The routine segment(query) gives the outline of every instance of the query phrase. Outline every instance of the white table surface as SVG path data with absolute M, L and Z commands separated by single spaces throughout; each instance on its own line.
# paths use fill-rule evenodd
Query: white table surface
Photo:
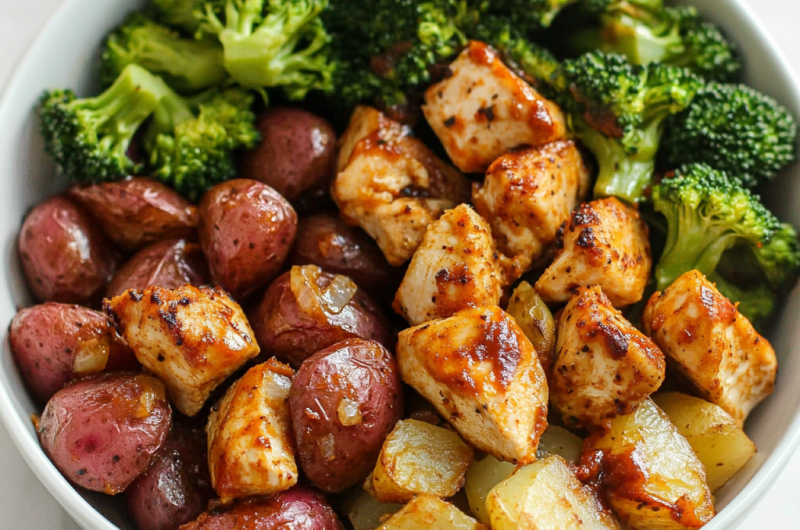
M 10 439 L 4 426 L 0 423 L 0 529 L 63 530 L 80 530 L 40 483 L 27 466 Z M 18 58 L 23 54 L 38 31 L 62 0 L 0 0 L 0 85 L 4 84 Z M 766 497 L 742 525 L 740 530 L 779 530 L 800 529 L 800 503 L 797 496 L 800 491 L 800 451 L 788 463 L 781 477 Z M 747 0 L 757 8 L 762 19 L 792 63 L 796 72 L 800 72 L 800 3 L 795 0 Z

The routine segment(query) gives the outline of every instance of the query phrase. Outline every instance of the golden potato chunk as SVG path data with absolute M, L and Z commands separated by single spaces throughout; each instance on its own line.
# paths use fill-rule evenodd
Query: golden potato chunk
M 524 464 L 535 460 L 539 437 L 546 427 L 548 392 L 546 379 L 533 346 L 513 319 L 499 307 L 491 307 L 464 310 L 447 319 L 433 321 L 400 332 L 397 349 L 397 360 L 403 380 L 434 405 L 437 409 L 473 447 L 507 461 Z
M 578 436 L 564 428 L 556 425 L 549 425 L 542 435 L 537 450 L 537 458 L 542 459 L 552 455 L 558 455 L 571 464 L 576 464 L 580 458 L 584 440 Z
M 229 503 L 238 498 L 256 495 L 270 495 L 287 489 L 296 483 L 298 476 L 288 399 L 293 373 L 292 368 L 272 358 L 267 362 L 250 368 L 243 377 L 233 384 L 210 414 L 206 430 L 208 438 L 208 462 L 212 485 L 223 503 Z
M 706 479 L 705 469 L 687 441 L 670 421 L 668 416 L 655 405 L 652 400 L 646 399 L 632 414 L 616 416 L 609 428 L 592 435 L 585 443 L 585 451 L 601 451 L 603 458 L 603 475 L 602 488 L 607 499 L 618 516 L 633 530 L 700 528 L 716 514 Z
M 375 530 L 418 530 L 422 529 L 433 530 L 488 530 L 485 526 L 465 514 L 451 504 L 429 495 L 421 495 L 416 497 L 402 509 Z
M 500 59 L 495 51 L 484 43 L 472 41 L 450 66 L 445 79 L 430 86 L 425 94 L 424 114 L 431 127 L 441 141 L 453 163 L 461 170 L 468 173 L 484 172 L 495 159 L 514 148 L 525 145 L 539 146 L 562 138 L 566 132 L 563 114 L 556 104 L 546 99 L 509 69 Z
M 490 523 L 488 511 L 486 507 L 486 498 L 494 487 L 513 473 L 516 467 L 514 464 L 496 459 L 491 455 L 485 455 L 482 459 L 474 461 L 469 468 L 466 475 L 465 491 L 467 496 L 470 509 L 475 516 L 484 524 L 489 525 Z
M 465 474 L 473 458 L 473 450 L 463 442 L 456 432 L 424 422 L 410 419 L 399 421 L 384 442 L 375 468 L 365 483 L 365 487 L 376 500 L 386 503 L 406 503 L 416 495 L 424 493 L 440 497 L 450 497 L 456 494 L 464 484 Z
M 583 204 L 560 229 L 556 245 L 559 249 L 555 260 L 536 283 L 536 290 L 547 303 L 566 303 L 579 286 L 600 286 L 615 307 L 623 307 L 637 302 L 642 298 L 652 264 L 647 226 L 636 209 L 622 203 L 615 198 L 608 198 Z
M 581 286 L 564 309 L 559 319 L 554 367 L 550 375 L 550 402 L 562 416 L 567 424 L 583 428 L 592 428 L 606 425 L 618 414 L 629 414 L 640 403 L 659 388 L 665 377 L 665 357 L 654 342 L 629 323 L 611 303 L 599 287 L 585 288 Z
M 341 139 L 337 175 L 332 186 L 332 197 L 339 207 L 342 218 L 348 223 L 359 226 L 374 238 L 390 264 L 399 266 L 410 258 L 422 240 L 427 226 L 437 219 L 444 211 L 469 200 L 470 184 L 456 169 L 441 161 L 421 142 L 411 135 L 411 130 L 372 108 L 361 106 L 355 109 L 348 127 Z
M 240 306 L 224 292 L 213 288 L 185 286 L 172 290 L 153 285 L 143 291 L 131 290 L 103 302 L 103 310 L 111 319 L 120 335 L 125 339 L 142 365 L 160 379 L 167 387 L 171 403 L 183 414 L 191 417 L 198 413 L 213 390 L 235 371 L 260 352 L 255 336 Z
M 699 271 L 689 271 L 681 276 L 664 291 L 653 294 L 644 310 L 643 321 L 646 331 L 664 352 L 670 364 L 676 368 L 694 384 L 701 397 L 723 408 L 742 426 L 749 412 L 773 391 L 777 368 L 775 352 L 770 343 L 755 330 L 750 322 Z
M 653 396 L 653 400 L 669 417 L 678 430 L 687 440 L 706 469 L 708 485 L 712 493 L 721 487 L 743 467 L 756 452 L 756 446 L 749 438 L 732 417 L 720 407 L 699 398 L 679 393 L 664 393 Z
M 352 525 L 354 530 L 373 530 L 380 526 L 381 523 L 388 519 L 395 513 L 403 508 L 403 504 L 389 503 L 382 503 L 361 487 L 356 487 L 347 491 L 346 496 L 343 502 L 342 510 Z
M 473 202 L 477 211 L 490 223 L 499 251 L 512 260 L 512 279 L 518 278 L 535 262 L 550 251 L 555 241 L 559 226 L 586 197 L 590 182 L 590 173 L 573 141 L 556 141 L 537 148 L 525 148 L 506 153 L 492 163 L 487 172 L 483 185 L 473 184 Z
M 560 456 L 554 455 L 523 467 L 493 488 L 486 499 L 486 503 L 492 530 L 618 530 L 618 525 L 611 515 L 599 510 L 597 501 L 589 490 L 580 483 L 567 463 Z
M 446 212 L 428 228 L 423 240 L 413 257 L 393 302 L 394 309 L 411 324 L 416 325 L 430 320 L 449 317 L 460 310 L 472 307 L 481 307 L 498 304 L 500 300 L 502 279 L 494 244 L 489 227 L 485 220 L 470 207 L 463 204 Z

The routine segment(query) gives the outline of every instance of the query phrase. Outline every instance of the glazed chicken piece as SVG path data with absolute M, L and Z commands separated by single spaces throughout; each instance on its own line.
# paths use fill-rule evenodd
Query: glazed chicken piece
M 288 400 L 293 374 L 292 368 L 273 359 L 250 368 L 243 377 L 231 386 L 219 403 L 210 413 L 207 428 L 209 455 L 209 468 L 212 485 L 223 503 L 227 504 L 238 498 L 256 495 L 271 495 L 287 489 L 296 484 L 298 477 Z
M 647 226 L 636 209 L 622 203 L 613 197 L 582 204 L 561 227 L 556 240 L 557 256 L 535 285 L 537 292 L 548 303 L 566 303 L 580 286 L 600 286 L 614 307 L 623 307 L 637 302 L 642 298 L 652 264 Z
M 607 426 L 617 414 L 630 414 L 638 405 L 659 388 L 665 377 L 665 362 L 663 354 L 650 338 L 644 335 L 631 324 L 615 309 L 599 287 L 585 288 L 581 287 L 564 309 L 559 318 L 554 368 L 549 380 L 551 404 L 570 426 L 590 429 Z
M 211 288 L 186 285 L 172 290 L 153 285 L 142 291 L 131 289 L 116 297 L 104 300 L 103 309 L 144 367 L 158 377 L 167 387 L 171 402 L 183 415 L 192 416 L 198 413 L 212 391 L 236 370 L 258 354 L 260 350 L 254 339 L 254 334 L 240 306 L 224 292 Z
M 750 411 L 773 391 L 777 368 L 775 351 L 767 340 L 756 332 L 751 323 L 739 313 L 735 305 L 726 298 L 697 270 L 685 273 L 664 291 L 653 294 L 646 307 L 643 318 L 645 330 L 664 352 L 671 366 L 675 367 L 695 385 L 701 397 L 723 408 L 742 426 Z
M 413 257 L 394 300 L 393 308 L 411 324 L 416 325 L 434 319 L 446 318 L 463 309 L 499 304 L 501 293 L 501 274 L 489 226 L 484 219 L 470 207 L 463 204 L 447 212 L 428 228 L 423 240 Z
M 512 278 L 517 278 L 552 247 L 560 225 L 587 195 L 590 186 L 590 175 L 576 146 L 573 141 L 558 141 L 536 148 L 524 148 L 507 153 L 493 162 L 487 171 L 483 185 L 473 184 L 473 202 L 477 211 L 490 222 L 499 251 L 509 258 L 513 265 Z
M 494 160 L 514 148 L 525 145 L 540 146 L 562 138 L 566 134 L 564 116 L 556 104 L 544 98 L 534 89 L 509 69 L 500 59 L 496 51 L 484 43 L 472 41 L 450 66 L 443 80 L 430 86 L 426 91 L 423 111 L 428 122 L 441 141 L 454 164 L 465 173 L 484 172 Z
M 470 445 L 497 458 L 517 464 L 526 464 L 535 460 L 539 439 L 547 424 L 548 386 L 535 350 L 515 321 L 498 306 L 462 310 L 448 319 L 432 321 L 400 332 L 397 350 L 397 360 L 403 380 L 433 404 Z
M 332 196 L 339 207 L 343 219 L 350 224 L 359 226 L 374 238 L 391 265 L 398 266 L 410 259 L 423 237 L 427 226 L 437 219 L 446 210 L 469 200 L 470 184 L 457 170 L 441 161 L 417 139 L 412 136 L 409 128 L 393 121 L 374 108 L 360 106 L 355 110 L 348 127 L 341 139 L 337 173 L 332 188 Z

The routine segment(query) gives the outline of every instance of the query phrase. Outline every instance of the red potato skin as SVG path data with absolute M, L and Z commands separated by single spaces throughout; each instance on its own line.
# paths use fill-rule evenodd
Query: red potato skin
M 318 352 L 304 362 L 298 371 L 292 385 L 289 400 L 295 438 L 302 467 L 307 478 L 317 487 L 327 493 L 338 493 L 365 480 L 374 467 L 384 441 L 402 415 L 403 402 L 401 379 L 393 356 L 377 342 L 360 339 L 349 339 Z M 361 415 L 361 421 L 355 425 L 343 426 L 339 416 L 339 406 L 344 398 L 357 405 Z M 322 449 L 321 442 L 333 436 L 333 456 Z
M 112 298 L 130 289 L 143 290 L 152 285 L 158 285 L 167 289 L 175 289 L 186 284 L 200 286 L 208 284 L 210 280 L 210 275 L 206 261 L 199 244 L 189 242 L 184 239 L 163 241 L 144 248 L 135 255 L 122 267 L 118 271 L 107 288 L 106 297 Z
M 44 403 L 75 377 L 74 366 L 76 356 L 81 350 L 92 351 L 104 349 L 109 353 L 105 370 L 122 369 L 133 369 L 139 366 L 132 351 L 120 338 L 104 314 L 81 306 L 49 302 L 44 304 L 21 310 L 12 320 L 9 330 L 9 339 L 11 350 L 22 377 L 29 389 L 40 402 Z
M 199 230 L 200 240 L 213 280 L 235 297 L 240 298 L 268 284 L 279 273 L 294 240 L 297 226 L 297 216 L 291 205 L 271 187 L 253 180 L 236 179 L 215 186 L 203 198 L 199 206 L 200 223 Z
M 18 243 L 19 252 L 27 282 L 37 300 L 67 303 L 85 304 L 98 301 L 115 270 L 115 257 L 109 244 L 97 227 L 97 222 L 87 215 L 72 201 L 63 197 L 54 197 L 34 207 L 23 223 Z
M 43 449 L 53 463 L 68 480 L 81 487 L 113 495 L 123 491 L 148 468 L 152 456 L 163 444 L 171 428 L 172 415 L 163 384 L 153 377 L 142 374 L 116 372 L 89 377 L 75 382 L 56 393 L 49 401 L 38 423 L 37 431 Z
M 268 497 L 251 497 L 235 503 L 229 507 L 224 507 L 204 513 L 195 521 L 183 525 L 178 530 L 344 530 L 343 526 L 334 512 L 322 495 L 306 487 L 295 486 L 285 491 Z
M 273 355 L 296 368 L 306 359 L 318 351 L 349 338 L 362 338 L 376 341 L 390 348 L 394 346 L 394 333 L 383 312 L 363 290 L 359 289 L 343 311 L 336 315 L 329 315 L 325 322 L 305 312 L 298 304 L 291 288 L 290 271 L 277 278 L 264 294 L 262 300 L 252 313 L 249 320 L 264 355 Z M 335 276 L 323 272 L 317 280 L 318 285 L 325 288 Z
M 360 228 L 347 225 L 338 215 L 331 213 L 324 213 L 302 218 L 298 222 L 297 236 L 288 260 L 290 265 L 304 265 L 313 264 L 330 273 L 348 276 L 377 300 L 392 299 L 403 277 L 403 270 L 389 265 L 376 243 Z
M 333 172 L 337 150 L 337 141 L 334 129 L 327 121 L 302 109 L 291 107 L 276 107 L 270 109 L 259 117 L 256 125 L 262 136 L 262 141 L 257 147 L 244 155 L 240 170 L 240 177 L 264 182 L 293 203 L 306 196 L 327 192 Z
M 142 530 L 174 530 L 180 525 L 196 519 L 205 509 L 209 500 L 215 495 L 210 485 L 210 477 L 208 471 L 205 435 L 202 429 L 191 429 L 179 424 L 175 424 L 161 449 L 154 454 L 149 468 L 130 485 L 124 493 L 128 512 L 138 528 Z
M 148 177 L 130 177 L 124 180 L 81 187 L 72 187 L 67 194 L 79 204 L 93 217 L 98 221 L 101 229 L 107 237 L 122 249 L 131 252 L 165 239 L 186 238 L 196 238 L 197 214 L 194 206 L 172 189 Z

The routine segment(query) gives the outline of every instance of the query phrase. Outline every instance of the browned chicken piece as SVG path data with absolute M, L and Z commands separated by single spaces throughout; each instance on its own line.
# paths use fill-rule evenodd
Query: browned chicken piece
M 548 303 L 566 303 L 580 286 L 600 286 L 614 307 L 622 307 L 638 302 L 642 298 L 652 264 L 647 226 L 636 209 L 626 205 L 615 198 L 607 198 L 582 204 L 559 229 L 556 244 L 558 251 L 556 258 L 535 284 L 536 291 Z
M 111 318 L 120 334 L 127 342 L 142 365 L 160 379 L 167 387 L 171 403 L 184 415 L 193 416 L 200 411 L 211 392 L 232 373 L 258 354 L 260 350 L 254 339 L 254 334 L 240 306 L 223 291 L 207 287 L 199 288 L 189 285 L 172 290 L 153 285 L 142 291 L 132 289 L 103 303 L 103 310 Z
M 548 387 L 546 379 L 533 346 L 513 319 L 497 306 L 464 310 L 447 319 L 434 321 L 400 332 L 397 350 L 397 360 L 403 380 L 433 404 L 470 445 L 497 458 L 517 464 L 526 464 L 535 460 L 539 439 L 547 424 Z
M 441 161 L 421 142 L 412 136 L 409 128 L 392 120 L 374 108 L 360 106 L 355 110 L 348 127 L 340 141 L 337 175 L 332 186 L 332 196 L 339 207 L 343 219 L 350 224 L 359 226 L 374 238 L 391 265 L 398 266 L 410 259 L 423 237 L 427 226 L 437 219 L 446 210 L 469 200 L 470 184 L 456 169 Z
M 472 41 L 451 65 L 443 80 L 430 86 L 426 91 L 423 111 L 428 122 L 441 141 L 454 164 L 463 171 L 469 173 L 484 172 L 494 160 L 514 148 L 525 145 L 540 146 L 562 138 L 566 131 L 563 113 L 556 104 L 544 98 L 503 63 L 495 50 L 482 42 Z
M 238 498 L 256 495 L 271 495 L 287 489 L 296 484 L 298 477 L 288 398 L 292 382 L 293 371 L 290 367 L 273 359 L 250 368 L 243 377 L 231 386 L 218 404 L 210 413 L 206 430 L 208 438 L 208 461 L 212 485 L 223 503 L 227 504 Z
M 462 204 L 446 213 L 429 227 L 422 242 L 413 257 L 394 300 L 393 308 L 413 326 L 431 320 L 449 317 L 461 309 L 498 305 L 502 291 L 501 284 L 502 279 L 491 233 L 487 222 L 470 207 Z
M 644 335 L 631 324 L 615 309 L 599 287 L 585 288 L 581 287 L 563 310 L 559 318 L 554 368 L 549 380 L 551 404 L 570 426 L 590 429 L 606 426 L 617 414 L 629 414 L 642 402 L 659 388 L 665 377 L 665 360 L 663 354 L 651 339 Z
M 490 222 L 498 248 L 513 263 L 511 278 L 518 278 L 539 258 L 549 250 L 554 242 L 560 225 L 587 195 L 590 187 L 590 175 L 579 151 L 573 141 L 556 141 L 537 148 L 525 148 L 506 153 L 492 163 L 487 172 L 483 185 L 473 184 L 473 202 L 477 211 Z
M 750 322 L 701 273 L 695 270 L 685 273 L 664 291 L 653 294 L 646 307 L 643 318 L 645 330 L 664 352 L 671 366 L 675 367 L 694 384 L 702 397 L 724 409 L 742 426 L 750 411 L 773 391 L 777 368 L 775 352 L 770 343 L 755 330 Z

